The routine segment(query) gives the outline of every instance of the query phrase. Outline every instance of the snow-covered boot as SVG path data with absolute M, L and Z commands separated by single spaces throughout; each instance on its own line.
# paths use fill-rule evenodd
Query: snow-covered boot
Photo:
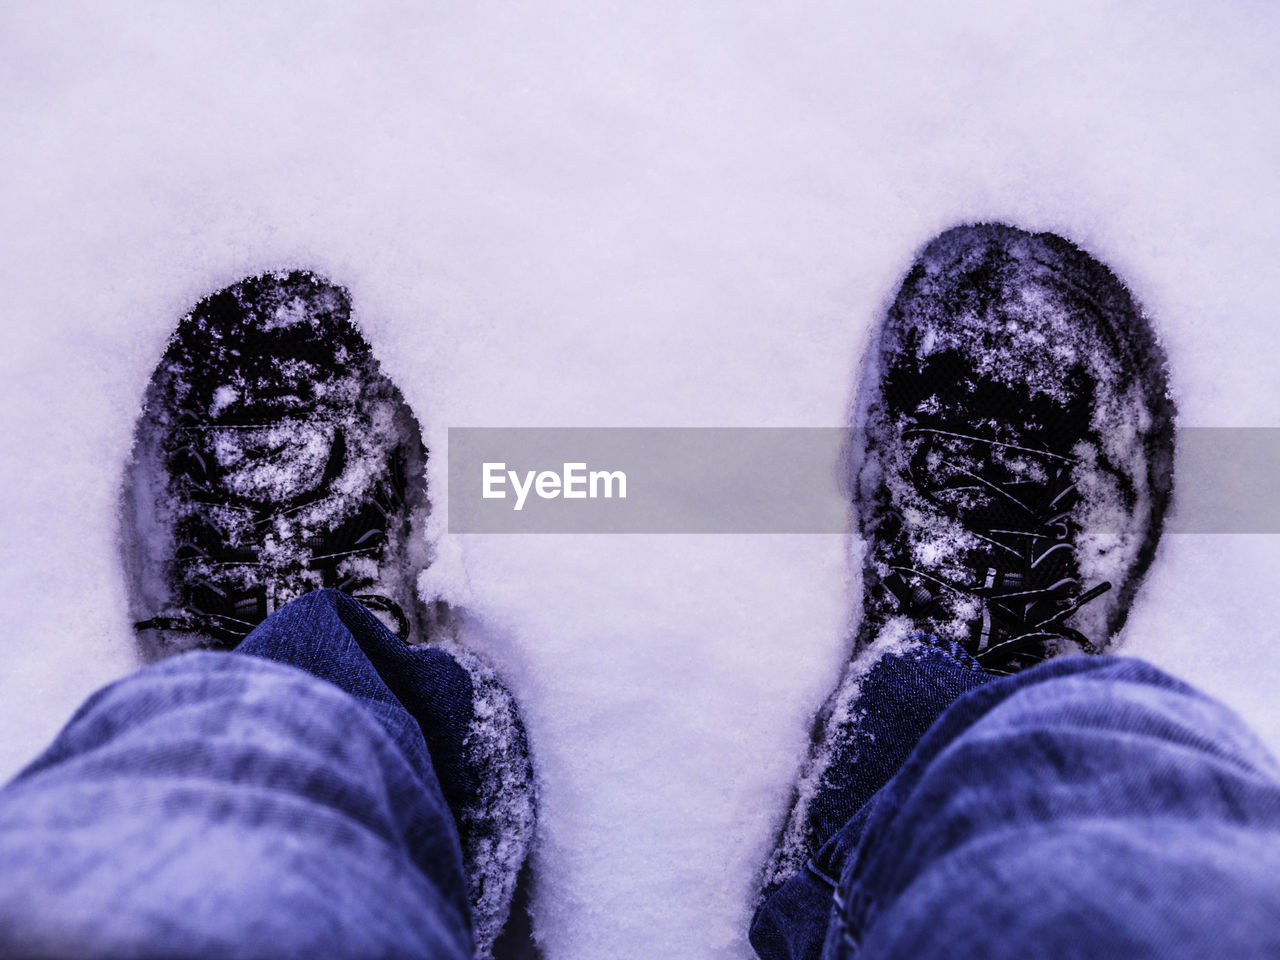
M 469 765 L 474 795 L 450 799 L 461 836 L 478 943 L 485 955 L 507 917 L 519 869 L 527 856 L 533 828 L 533 780 L 524 731 L 514 701 L 491 667 L 447 637 L 443 611 L 424 612 L 416 596 L 416 578 L 430 560 L 423 526 L 429 508 L 425 472 L 427 454 L 414 416 L 350 319 L 348 292 L 305 271 L 251 277 L 203 300 L 180 321 L 146 391 L 123 497 L 125 558 L 140 650 L 150 660 L 191 648 L 232 648 L 281 605 L 320 587 L 334 588 L 361 601 L 409 648 L 422 644 L 443 648 L 471 677 L 472 720 L 458 749 Z
M 984 223 L 951 229 L 929 243 L 912 267 L 864 363 L 850 474 L 864 551 L 863 618 L 847 673 L 816 719 L 813 747 L 783 837 L 765 872 L 766 891 L 788 879 L 832 833 L 813 812 L 829 807 L 866 743 L 858 734 L 858 692 L 882 650 L 900 649 L 903 640 L 925 634 L 983 675 L 1013 672 L 1061 653 L 1105 651 L 1120 629 L 1156 548 L 1172 489 L 1174 407 L 1168 392 L 1165 358 L 1151 327 L 1121 282 L 1102 264 L 1059 236 Z

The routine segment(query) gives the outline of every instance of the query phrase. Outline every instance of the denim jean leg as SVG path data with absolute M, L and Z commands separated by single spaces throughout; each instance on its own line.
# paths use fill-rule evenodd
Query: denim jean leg
M 1145 663 L 1112 657 L 1074 657 L 1050 662 L 969 692 L 949 708 L 925 735 L 896 776 L 866 806 L 844 840 L 852 845 L 839 878 L 839 909 L 832 914 L 824 958 L 1076 958 L 1112 957 L 1196 960 L 1206 957 L 1260 958 L 1280 955 L 1280 770 L 1264 748 L 1228 709 Z
M 349 598 L 327 591 L 303 597 L 274 614 L 234 653 L 193 652 L 144 669 L 92 695 L 43 754 L 0 791 L 0 955 L 30 957 L 427 957 L 462 960 L 472 955 L 472 936 L 457 832 L 418 719 L 389 689 L 374 662 L 392 663 L 404 651 L 380 647 L 375 618 Z M 445 720 L 458 705 L 447 683 L 418 695 Z M 413 657 L 413 670 L 449 679 L 449 662 Z
M 445 651 L 427 647 L 409 647 L 361 603 L 340 591 L 322 588 L 293 601 L 265 621 L 236 648 L 236 652 L 294 666 L 347 692 L 377 718 L 417 766 L 431 769 L 451 807 L 474 790 L 473 769 L 461 752 L 472 719 L 473 687 L 470 675 Z M 420 756 L 424 739 L 430 757 Z

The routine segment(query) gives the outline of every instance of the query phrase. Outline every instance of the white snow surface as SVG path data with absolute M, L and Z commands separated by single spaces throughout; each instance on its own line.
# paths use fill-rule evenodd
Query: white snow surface
M 982 218 L 1060 232 L 1112 266 L 1146 306 L 1165 339 L 1184 426 L 1279 426 L 1280 189 L 1280 8 L 1264 3 L 1072 3 L 967 5 L 611 2 L 105 4 L 19 0 L 0 8 L 0 324 L 0 483 L 4 645 L 0 682 L 0 774 L 11 774 L 43 747 L 88 692 L 136 667 L 117 551 L 117 496 L 141 394 L 175 320 L 203 296 L 262 269 L 309 267 L 350 288 L 365 333 L 425 426 L 435 503 L 443 505 L 448 426 L 827 426 L 845 422 L 861 350 L 917 249 L 946 226 Z M 805 753 L 810 716 L 837 680 L 858 588 L 842 536 L 450 536 L 438 528 L 438 561 L 421 586 L 469 608 L 479 626 L 471 638 L 506 672 L 526 714 L 543 793 L 532 913 L 548 960 L 746 958 L 751 896 Z M 1127 630 L 1127 646 L 1232 703 L 1274 749 L 1280 745 L 1280 651 L 1273 639 L 1280 550 L 1274 537 L 1168 535 Z

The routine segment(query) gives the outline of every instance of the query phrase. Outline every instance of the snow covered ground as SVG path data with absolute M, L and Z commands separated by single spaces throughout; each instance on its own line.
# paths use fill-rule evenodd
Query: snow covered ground
M 1280 426 L 1280 270 L 1279 8 L 1263 3 L 1097 3 L 964 5 L 618 2 L 96 4 L 27 2 L 0 9 L 0 494 L 4 645 L 0 682 L 0 775 L 30 759 L 89 691 L 135 666 L 116 549 L 116 497 L 138 402 L 173 321 L 205 294 L 267 267 L 309 266 L 350 287 L 369 339 L 423 421 L 429 446 L 443 452 L 448 426 L 666 426 L 837 425 L 844 422 L 861 347 L 919 245 L 954 222 L 990 218 L 1063 233 L 1112 265 L 1146 305 L 1165 337 L 1186 426 Z M 745 958 L 750 889 L 782 816 L 813 712 L 837 677 L 853 594 L 842 536 L 446 536 L 429 587 L 469 606 L 524 705 L 544 789 L 533 908 L 535 928 L 549 960 L 615 957 Z M 1280 651 L 1272 641 L 1280 547 L 1274 537 L 1169 535 L 1127 632 L 1128 647 L 1234 703 L 1274 748 L 1280 748 Z M 444 462 L 435 460 L 431 480 L 443 498 Z

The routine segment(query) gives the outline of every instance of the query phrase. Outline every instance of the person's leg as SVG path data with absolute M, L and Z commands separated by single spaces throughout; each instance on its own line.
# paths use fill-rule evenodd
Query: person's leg
M 358 603 L 335 591 L 319 591 L 294 601 L 266 621 L 234 653 L 194 652 L 152 666 L 93 695 L 46 751 L 0 792 L 0 952 L 7 956 L 279 957 L 471 957 L 474 943 L 458 831 L 447 798 L 470 789 L 459 749 L 471 721 L 472 693 L 469 675 L 445 653 L 406 648 Z
M 848 474 L 864 551 L 862 619 L 855 640 L 856 657 L 816 721 L 812 745 L 784 829 L 765 869 L 751 940 L 766 960 L 819 956 L 832 916 L 848 921 L 849 931 L 828 939 L 832 950 L 879 928 L 863 902 L 871 895 L 878 911 L 895 902 L 874 885 L 844 875 L 849 863 L 907 863 L 928 833 L 862 833 L 892 787 L 884 787 L 923 735 L 931 743 L 941 724 L 930 725 L 954 701 L 973 703 L 1010 681 L 991 681 L 1071 653 L 1098 654 L 1111 648 L 1156 551 L 1172 487 L 1174 405 L 1169 395 L 1165 359 L 1149 322 L 1118 278 L 1101 263 L 1060 237 L 992 223 L 950 229 L 927 245 L 910 269 L 866 356 Z M 1106 791 L 1113 772 L 1100 763 L 1071 770 L 1039 765 L 1027 789 L 1074 796 L 1088 816 L 1091 789 Z M 996 831 L 1003 816 L 1016 828 L 1022 797 L 993 780 L 986 809 L 965 811 Z M 964 888 L 978 878 L 952 877 L 956 911 L 987 909 Z M 947 651 L 902 655 L 900 638 L 923 636 Z M 1034 885 L 1049 910 L 1067 910 L 1072 893 Z M 1005 919 L 988 911 L 979 921 L 994 939 Z M 928 920 L 940 942 L 950 935 L 941 912 Z M 1213 744 L 1230 735 L 1211 725 L 1203 734 Z M 848 884 L 833 915 L 830 904 L 842 877 Z M 999 766 L 1003 744 L 994 744 L 989 764 Z M 971 937 L 963 949 L 985 956 Z M 1051 878 L 1057 863 L 1039 864 Z
M 202 300 L 178 323 L 147 388 L 123 491 L 123 552 L 139 652 L 148 661 L 199 648 L 230 649 L 300 668 L 351 693 L 386 729 L 420 779 L 435 785 L 411 807 L 443 796 L 457 832 L 477 954 L 486 957 L 504 928 L 533 835 L 534 781 L 524 730 L 515 701 L 492 666 L 454 641 L 442 605 L 422 603 L 416 583 L 429 561 L 427 452 L 416 417 L 353 321 L 349 292 L 306 270 L 251 276 Z M 193 735 L 189 747 L 195 767 L 206 752 L 216 768 L 218 739 L 205 750 Z M 458 879 L 451 865 L 440 885 L 454 899 Z M 312 912 L 313 930 L 344 919 Z M 143 776 L 146 770 L 125 764 L 118 777 Z M 419 772 L 428 749 L 432 775 Z
M 880 654 L 861 675 L 854 710 L 859 718 L 848 762 L 815 798 L 810 815 L 824 841 L 803 867 L 769 891 L 752 922 L 751 943 L 764 960 L 869 957 L 1267 957 L 1280 949 L 1280 769 L 1230 711 L 1184 684 L 1139 661 L 1107 657 L 1059 659 L 1010 677 L 983 679 L 961 651 L 944 651 L 930 637 Z
M 1200 960 L 1204 957 L 1260 958 L 1280 956 L 1280 769 L 1230 710 L 1146 664 L 1129 659 L 1073 657 L 1055 661 L 988 684 L 961 697 L 928 731 L 899 773 L 827 845 L 822 854 L 840 870 L 823 957 L 932 958 L 1120 957 Z

